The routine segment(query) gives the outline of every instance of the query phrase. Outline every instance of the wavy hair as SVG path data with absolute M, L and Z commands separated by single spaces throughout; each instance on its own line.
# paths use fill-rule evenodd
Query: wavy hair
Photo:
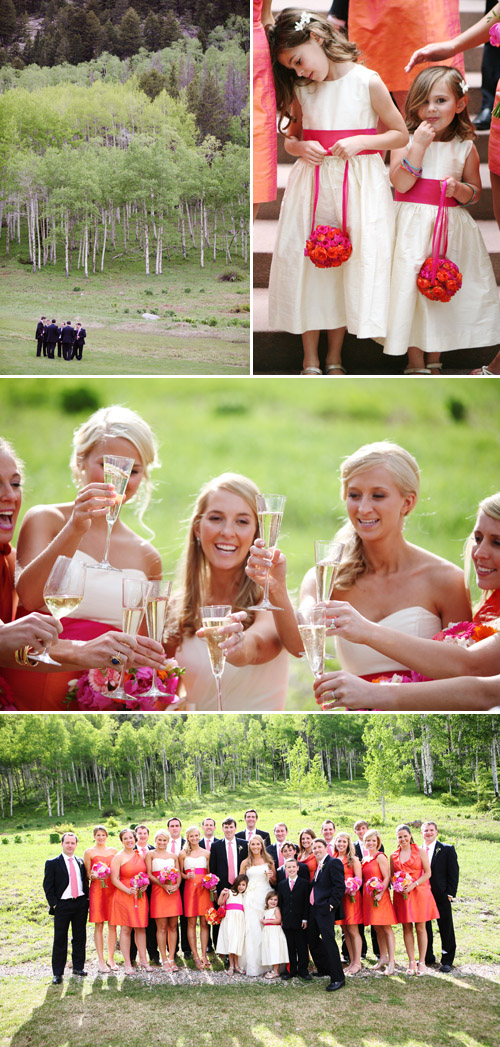
M 190 833 L 194 832 L 198 832 L 201 838 L 200 830 L 198 826 L 193 824 L 186 829 L 186 841 L 183 848 L 183 852 L 186 856 L 190 854 L 192 850 L 192 847 L 189 841 L 189 837 Z
M 294 98 L 296 85 L 310 85 L 312 81 L 304 77 L 298 77 L 294 70 L 288 69 L 280 63 L 280 53 L 309 42 L 312 33 L 324 40 L 324 52 L 332 62 L 339 63 L 358 60 L 360 52 L 354 43 L 348 41 L 344 35 L 336 32 L 326 18 L 316 12 L 306 12 L 298 8 L 286 8 L 277 15 L 274 25 L 267 25 L 266 32 L 269 44 L 279 119 L 278 128 L 283 134 L 282 121 L 288 119 L 285 131 L 293 121 L 290 109 Z M 305 13 L 309 14 L 311 20 L 300 29 L 295 29 Z
M 479 503 L 478 509 L 478 513 L 482 511 L 492 519 L 500 522 L 500 492 L 497 492 L 492 495 L 485 498 Z M 464 553 L 464 570 L 466 587 L 470 589 L 469 583 L 471 575 L 472 563 L 472 552 L 474 545 L 474 538 L 473 533 L 467 537 L 465 544 Z M 481 597 L 475 609 L 476 612 L 487 600 L 491 594 L 492 590 L 486 591 L 481 591 Z
M 270 854 L 267 851 L 264 844 L 263 838 L 256 834 L 255 833 L 250 842 L 253 844 L 254 840 L 259 840 L 261 845 L 259 854 L 257 857 L 263 858 L 268 867 L 274 870 L 274 861 Z M 250 848 L 249 844 L 247 860 L 247 867 L 256 864 L 254 855 Z
M 0 436 L 0 453 L 11 456 L 14 461 L 17 469 L 21 477 L 21 481 L 24 482 L 25 475 L 24 472 L 24 463 L 17 454 L 14 448 L 10 442 L 4 438 Z
M 477 137 L 469 115 L 467 106 L 468 94 L 463 91 L 464 79 L 460 71 L 452 67 L 444 66 L 431 66 L 418 74 L 410 87 L 406 101 L 405 109 L 406 125 L 410 133 L 414 132 L 422 121 L 418 115 L 418 111 L 427 100 L 431 90 L 440 80 L 444 80 L 458 102 L 465 99 L 466 105 L 461 112 L 456 113 L 450 125 L 446 128 L 440 137 L 440 141 L 450 141 L 457 136 L 461 140 L 471 140 Z
M 347 860 L 347 865 L 352 869 L 356 856 L 354 844 L 349 833 L 341 831 L 336 834 L 334 842 L 335 846 L 335 855 L 333 856 L 338 856 L 337 851 L 337 841 L 339 837 L 344 837 L 347 839 L 348 843 L 346 850 Z

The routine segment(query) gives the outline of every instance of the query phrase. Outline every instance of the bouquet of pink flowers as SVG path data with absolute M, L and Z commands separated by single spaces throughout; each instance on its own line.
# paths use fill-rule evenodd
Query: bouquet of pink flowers
M 124 703 L 128 709 L 151 711 L 158 700 L 167 706 L 174 702 L 179 678 L 186 670 L 180 667 L 175 659 L 168 659 L 165 668 L 157 671 L 157 682 L 159 689 L 165 693 L 161 700 L 145 695 L 152 685 L 153 670 L 145 667 L 125 671 L 123 684 L 125 692 L 131 697 L 130 703 Z M 69 682 L 65 699 L 69 707 L 87 710 L 111 710 L 117 708 L 113 703 L 113 693 L 120 681 L 121 672 L 115 669 L 91 669 Z
M 145 872 L 140 872 L 131 878 L 130 884 L 133 888 L 137 889 L 138 893 L 138 898 L 142 899 L 143 894 L 146 889 L 149 885 L 149 878 Z
M 221 906 L 216 909 L 215 907 L 211 907 L 206 911 L 205 915 L 208 925 L 216 925 L 220 924 L 226 913 L 226 910 L 224 906 Z
M 106 881 L 110 876 L 111 871 L 109 866 L 102 862 L 98 862 L 92 867 L 95 874 L 100 880 L 101 888 L 107 888 L 107 884 Z
M 408 896 L 406 892 L 408 887 L 413 883 L 412 876 L 408 873 L 398 872 L 393 875 L 392 880 L 391 880 L 394 892 L 402 894 L 404 900 L 406 900 Z
M 215 875 L 211 873 L 207 872 L 203 877 L 201 882 L 206 889 L 210 891 L 214 889 L 219 882 L 219 878 Z
M 354 902 L 356 893 L 359 892 L 362 885 L 362 878 L 353 876 L 346 878 L 345 883 L 345 893 L 348 894 L 351 902 Z
M 176 869 L 172 867 L 168 869 L 164 868 L 157 873 L 157 878 L 159 882 L 163 884 L 167 883 L 172 884 L 177 884 L 179 878 L 179 874 Z
M 376 894 L 384 891 L 384 884 L 379 878 L 375 877 L 371 877 L 366 884 L 366 892 L 372 896 L 373 903 L 376 908 L 379 904 L 379 899 L 376 898 Z

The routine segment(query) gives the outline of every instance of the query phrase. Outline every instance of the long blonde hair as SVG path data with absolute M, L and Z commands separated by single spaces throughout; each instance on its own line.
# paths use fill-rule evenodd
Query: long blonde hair
M 14 448 L 10 442 L 4 438 L 0 436 L 0 453 L 11 456 L 14 461 L 17 469 L 21 477 L 21 481 L 24 482 L 24 464 L 17 454 Z
M 271 856 L 266 850 L 263 838 L 256 833 L 249 842 L 247 861 L 247 867 L 255 864 L 253 853 L 250 849 L 250 843 L 254 843 L 254 840 L 259 840 L 261 845 L 260 854 L 256 857 L 262 857 L 267 865 L 274 870 L 274 861 Z
M 389 441 L 378 441 L 361 447 L 343 461 L 341 468 L 341 498 L 346 502 L 348 487 L 353 477 L 375 467 L 381 466 L 387 470 L 403 497 L 413 494 L 418 498 L 420 482 L 420 471 L 416 459 L 402 447 Z M 335 588 L 339 590 L 349 590 L 358 578 L 366 572 L 367 564 L 362 541 L 348 520 L 334 537 L 344 544 L 344 553 L 335 578 Z
M 347 846 L 346 850 L 347 864 L 352 869 L 356 856 L 354 844 L 349 833 L 340 830 L 336 835 L 334 840 L 335 850 L 335 856 L 338 856 L 337 845 L 337 841 L 340 836 L 347 838 Z
M 492 495 L 487 497 L 480 502 L 478 508 L 478 513 L 482 511 L 491 518 L 500 522 L 500 492 L 497 492 Z M 466 587 L 470 590 L 470 582 L 472 562 L 472 550 L 474 546 L 473 532 L 466 540 L 464 552 L 464 570 Z M 475 609 L 476 612 L 487 601 L 493 590 L 485 591 L 481 591 L 481 596 Z
M 192 847 L 190 843 L 189 838 L 190 833 L 195 832 L 201 833 L 197 825 L 190 825 L 186 830 L 186 841 L 183 848 L 183 851 L 186 856 L 190 854 L 192 850 Z M 199 841 L 198 844 L 199 847 Z
M 167 630 L 170 637 L 174 638 L 177 644 L 181 642 L 184 634 L 192 636 L 201 625 L 199 609 L 205 602 L 210 580 L 210 566 L 195 533 L 199 523 L 206 510 L 210 495 L 217 490 L 226 490 L 241 497 L 249 505 L 255 518 L 255 539 L 259 535 L 256 499 L 259 490 L 252 480 L 240 474 L 230 472 L 226 472 L 206 483 L 199 492 L 190 518 L 183 552 L 179 566 L 174 594 L 170 603 L 170 612 Z M 234 601 L 233 610 L 244 610 L 261 600 L 261 588 L 246 575 L 242 565 L 240 586 Z M 243 624 L 245 629 L 251 625 L 255 616 L 253 612 L 247 610 L 247 618 Z

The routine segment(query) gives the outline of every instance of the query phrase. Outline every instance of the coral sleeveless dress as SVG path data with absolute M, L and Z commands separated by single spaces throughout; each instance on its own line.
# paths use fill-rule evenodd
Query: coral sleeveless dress
M 116 887 L 113 893 L 111 908 L 111 917 L 110 922 L 114 925 L 136 928 L 146 928 L 148 923 L 148 902 L 146 889 L 143 889 L 141 898 L 126 894 Z M 131 887 L 131 879 L 139 873 L 146 873 L 146 866 L 144 860 L 135 850 L 130 859 L 121 865 L 119 879 L 127 887 Z
M 394 891 L 393 896 L 394 909 L 398 923 L 411 923 L 424 922 L 438 918 L 440 914 L 431 891 L 430 881 L 428 880 L 411 891 L 405 899 L 401 893 Z M 414 882 L 422 873 L 423 868 L 418 846 L 412 843 L 410 858 L 406 861 L 401 861 L 399 847 L 391 856 L 394 872 L 408 873 Z
M 152 884 L 150 913 L 153 918 L 160 918 L 183 915 L 182 900 L 179 888 L 169 894 L 162 885 Z M 152 871 L 156 876 L 161 869 L 173 869 L 175 865 L 173 858 L 165 859 L 154 858 L 152 861 Z
M 354 894 L 354 902 L 352 902 L 348 893 L 344 894 L 342 901 L 345 916 L 344 919 L 337 920 L 336 924 L 341 926 L 348 925 L 358 925 L 363 923 L 363 897 L 362 888 Z M 344 867 L 344 877 L 346 880 L 354 875 L 353 869 L 347 863 L 347 858 L 345 857 L 340 859 Z
M 255 204 L 275 200 L 277 191 L 277 148 L 276 103 L 269 47 L 264 27 L 261 22 L 262 0 L 253 0 L 253 200 Z
M 212 905 L 210 893 L 202 884 L 202 878 L 207 872 L 209 857 L 205 854 L 194 857 L 188 855 L 184 860 L 184 871 L 194 871 L 195 875 L 193 879 L 186 879 L 184 882 L 184 913 L 186 917 L 193 916 L 205 916 L 207 909 Z
M 362 906 L 363 912 L 363 923 L 366 925 L 376 926 L 380 925 L 384 926 L 395 925 L 397 921 L 393 905 L 390 896 L 389 889 L 385 890 L 377 907 L 374 903 L 372 895 L 366 889 L 366 884 L 373 876 L 382 879 L 380 868 L 377 860 L 378 856 L 381 852 L 378 852 L 370 861 L 364 861 L 362 864 L 363 894 Z
M 89 922 L 94 923 L 111 922 L 111 911 L 112 897 L 116 890 L 109 877 L 105 880 L 106 886 L 102 887 L 100 879 L 94 879 L 90 881 L 89 894 Z M 97 855 L 91 858 L 91 870 L 100 863 L 105 864 L 109 867 L 113 856 L 117 853 L 116 849 L 112 848 L 103 855 Z

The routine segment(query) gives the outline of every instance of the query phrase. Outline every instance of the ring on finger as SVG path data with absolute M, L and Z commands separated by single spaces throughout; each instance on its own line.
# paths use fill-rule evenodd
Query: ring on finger
M 114 666 L 118 666 L 122 664 L 122 661 L 120 657 L 113 655 L 110 660 L 111 664 Z

